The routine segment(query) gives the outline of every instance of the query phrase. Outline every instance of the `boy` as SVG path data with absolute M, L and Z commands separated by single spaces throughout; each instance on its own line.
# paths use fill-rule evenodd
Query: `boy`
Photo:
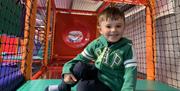
M 92 42 L 76 57 L 64 65 L 63 72 L 62 74 L 63 78 L 62 84 L 57 87 L 50 86 L 45 90 L 54 91 L 58 88 L 58 90 L 56 91 L 70 91 L 72 86 L 74 86 L 74 84 L 78 83 L 77 87 L 77 91 L 135 91 L 136 81 L 137 68 L 136 59 L 134 55 L 135 54 L 132 46 L 132 42 L 131 41 L 127 39 L 122 37 L 124 31 L 125 21 L 124 13 L 121 12 L 118 8 L 114 7 L 107 7 L 103 12 L 99 14 L 98 19 L 98 26 L 101 36 Z M 94 65 L 92 64 L 87 64 L 91 61 L 94 61 Z

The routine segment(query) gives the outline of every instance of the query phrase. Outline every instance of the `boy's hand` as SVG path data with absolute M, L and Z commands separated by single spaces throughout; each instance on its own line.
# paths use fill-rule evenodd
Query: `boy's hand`
M 76 82 L 77 80 L 74 76 L 73 74 L 69 73 L 65 74 L 64 75 L 64 82 L 67 84 L 72 84 Z

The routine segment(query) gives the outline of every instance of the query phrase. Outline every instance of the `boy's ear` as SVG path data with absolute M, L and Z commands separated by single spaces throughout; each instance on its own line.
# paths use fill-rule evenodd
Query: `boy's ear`
M 97 27 L 98 31 L 100 28 L 100 26 L 98 24 Z
M 99 26 L 97 26 L 97 29 L 101 35 L 101 27 Z
M 101 29 L 99 23 L 97 26 L 98 31 L 99 30 Z

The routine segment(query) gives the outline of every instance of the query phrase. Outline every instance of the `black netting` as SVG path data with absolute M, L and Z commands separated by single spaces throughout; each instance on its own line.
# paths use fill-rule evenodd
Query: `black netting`
M 156 18 L 154 22 L 156 22 L 155 29 L 156 27 L 156 51 L 155 49 L 157 55 L 155 55 L 157 60 L 156 61 L 156 65 L 155 67 L 156 71 L 155 76 L 156 74 L 156 80 L 163 82 L 175 87 L 180 88 L 180 77 L 179 79 L 180 73 L 180 51 L 180 26 L 180 7 L 179 0 L 156 0 L 156 8 L 155 6 L 156 12 Z
M 24 25 L 25 13 L 25 9 L 24 4 L 23 4 L 17 0 L 1 0 L 0 3 L 0 18 L 1 16 L 0 23 L 0 49 L 1 47 L 0 56 L 0 90 L 3 91 L 11 91 L 17 88 L 25 81 L 21 71 L 21 65 L 22 57 L 21 46 L 22 46 L 20 42 L 24 35 Z
M 46 0 L 37 0 L 38 8 L 37 6 L 36 21 L 35 29 L 34 42 L 33 57 L 33 64 L 32 66 L 33 68 L 32 71 L 34 75 L 37 71 L 41 70 L 40 69 L 43 65 L 43 63 L 45 51 L 44 52 L 46 41 L 46 29 L 47 19 L 46 21 L 47 15 L 47 9 Z
M 155 45 L 152 46 L 152 47 L 154 54 L 153 58 L 155 63 L 155 80 L 157 80 L 164 83 L 177 88 L 180 88 L 180 78 L 179 80 L 180 73 L 179 69 L 180 61 L 180 31 L 179 33 L 180 27 L 179 28 L 180 22 L 180 5 L 179 0 L 156 0 L 155 9 L 155 15 L 151 15 L 151 16 L 154 20 L 153 21 L 155 24 L 155 33 L 153 30 L 153 35 L 155 35 L 155 40 L 153 40 L 153 42 L 155 41 Z M 146 11 L 145 7 L 141 6 L 135 6 L 125 11 L 126 19 L 126 27 L 125 36 L 133 40 L 133 42 L 135 46 L 138 64 L 138 78 L 145 79 L 147 74 L 146 69 L 147 71 L 146 62 L 146 42 L 147 44 L 146 37 Z M 151 12 L 152 10 L 154 8 L 151 8 Z M 154 39 L 153 36 L 152 39 Z
M 0 34 L 3 34 L 15 36 L 22 36 L 23 32 L 22 28 L 23 26 L 23 24 L 21 23 L 23 20 L 23 14 L 22 14 L 24 10 L 24 6 L 21 4 L 16 1 L 18 0 L 1 0 L 0 3 L 0 12 L 1 10 L 0 15 L 1 16 L 0 23 L 1 21 L 0 26 Z M 9 27 L 10 26 L 12 27 Z
M 130 9 L 125 12 L 126 20 L 125 18 L 126 22 L 126 29 L 124 33 L 124 36 L 127 37 L 133 41 L 133 43 L 134 47 L 135 47 L 138 65 L 138 78 L 140 78 L 145 79 L 146 77 L 146 19 L 145 6 L 134 6 L 134 7 Z

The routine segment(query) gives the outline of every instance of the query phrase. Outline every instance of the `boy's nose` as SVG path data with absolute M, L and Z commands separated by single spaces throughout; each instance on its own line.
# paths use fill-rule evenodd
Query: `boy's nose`
M 112 28 L 111 30 L 112 32 L 117 30 L 115 29 L 117 28 Z

